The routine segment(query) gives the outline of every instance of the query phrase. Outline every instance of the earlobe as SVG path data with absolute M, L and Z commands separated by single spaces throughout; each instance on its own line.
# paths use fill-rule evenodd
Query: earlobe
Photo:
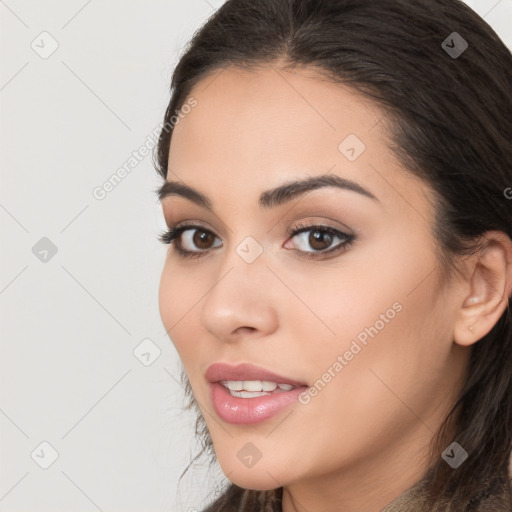
M 468 346 L 474 343 L 483 337 L 487 333 L 483 333 L 483 325 L 479 319 L 482 315 L 482 299 L 478 296 L 472 295 L 467 297 L 459 311 L 457 319 L 454 328 L 454 341 L 460 345 L 464 346 Z
M 483 236 L 484 244 L 481 250 L 470 259 L 470 265 L 469 277 L 466 284 L 469 289 L 458 312 L 454 328 L 453 338 L 456 343 L 463 346 L 472 345 L 489 333 L 496 324 L 507 307 L 509 298 L 512 288 L 512 241 L 505 233 L 497 231 L 490 231 Z

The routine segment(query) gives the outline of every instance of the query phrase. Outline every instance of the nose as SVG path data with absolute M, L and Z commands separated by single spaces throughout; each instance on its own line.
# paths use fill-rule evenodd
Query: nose
M 210 284 L 210 288 L 206 295 L 201 308 L 201 322 L 206 330 L 222 341 L 231 342 L 247 337 L 254 338 L 260 337 L 273 333 L 277 328 L 278 322 L 276 289 L 272 273 L 266 266 L 264 252 L 255 261 L 248 263 L 232 248 L 220 267 L 214 283 Z

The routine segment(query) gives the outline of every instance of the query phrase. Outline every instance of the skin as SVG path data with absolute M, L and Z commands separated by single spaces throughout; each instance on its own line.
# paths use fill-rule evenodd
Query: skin
M 287 71 L 268 66 L 251 73 L 231 67 L 199 81 L 191 94 L 199 104 L 175 126 L 170 149 L 168 180 L 181 181 L 207 195 L 214 205 L 214 214 L 184 198 L 170 195 L 161 202 L 168 226 L 187 221 L 198 223 L 216 236 L 207 245 L 191 245 L 190 238 L 180 237 L 186 249 L 208 253 L 197 259 L 182 259 L 171 244 L 164 264 L 159 291 L 160 316 L 181 359 L 210 432 L 220 466 L 228 479 L 242 487 L 261 490 L 284 486 L 283 512 L 376 512 L 417 481 L 426 469 L 429 443 L 462 386 L 472 345 L 488 332 L 503 313 L 512 286 L 511 243 L 501 232 L 488 232 L 488 249 L 464 260 L 460 276 L 441 280 L 432 231 L 434 215 L 433 193 L 427 185 L 404 171 L 389 149 L 381 112 L 373 102 L 349 89 L 323 80 L 310 69 Z M 403 307 L 307 405 L 297 403 L 265 422 L 251 426 L 227 424 L 215 414 L 204 373 L 212 362 L 250 362 L 312 386 L 349 349 L 352 341 L 397 302 Z M 328 172 L 355 181 L 375 195 L 378 202 L 346 189 L 322 188 L 267 211 L 258 207 L 259 193 L 289 181 Z M 311 232 L 290 238 L 286 230 L 300 222 L 309 226 L 318 223 L 356 234 L 356 239 L 347 250 L 324 259 L 308 259 L 303 255 L 315 250 L 307 238 Z M 367 147 L 352 163 L 337 148 L 348 134 L 356 134 Z M 249 234 L 259 243 L 264 252 L 250 265 L 237 254 L 236 248 Z M 242 464 L 236 453 L 249 441 L 262 452 L 262 457 L 251 469 Z M 341 240 L 336 238 L 323 246 L 332 248 Z

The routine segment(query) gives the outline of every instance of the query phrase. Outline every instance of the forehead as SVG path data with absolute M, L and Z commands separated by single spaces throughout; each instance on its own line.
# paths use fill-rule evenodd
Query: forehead
M 419 184 L 400 169 L 400 165 L 389 148 L 384 129 L 386 120 L 382 109 L 374 102 L 348 87 L 329 81 L 313 69 L 304 68 L 291 71 L 269 66 L 252 71 L 232 67 L 218 70 L 204 78 L 194 87 L 190 94 L 197 102 L 196 106 L 183 116 L 175 127 L 171 140 L 168 179 L 177 177 L 192 186 L 207 192 L 209 184 L 223 187 L 223 191 L 256 195 L 261 191 L 298 177 L 313 176 L 330 172 L 359 183 L 372 191 L 383 200 L 397 200 L 396 194 L 401 188 Z
M 213 73 L 196 84 L 190 95 L 196 99 L 198 105 L 178 123 L 174 130 L 172 143 L 182 142 L 182 132 L 185 132 L 187 146 L 217 148 L 226 159 L 225 149 L 237 154 L 253 149 L 251 155 L 257 154 L 260 159 L 277 149 L 288 149 L 298 155 L 316 148 L 337 155 L 339 143 L 349 134 L 354 133 L 362 140 L 374 145 L 378 140 L 378 131 L 371 135 L 372 130 L 382 118 L 382 114 L 375 104 L 347 87 L 327 81 L 311 69 L 300 69 L 292 72 L 274 67 L 266 67 L 251 71 L 231 67 Z

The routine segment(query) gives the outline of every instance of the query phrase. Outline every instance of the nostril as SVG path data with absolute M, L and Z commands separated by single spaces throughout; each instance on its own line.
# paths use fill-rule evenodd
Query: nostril
M 241 331 L 242 333 L 246 330 L 249 330 L 247 331 L 252 332 L 256 330 L 256 328 L 247 326 L 244 326 L 237 328 L 236 332 Z

